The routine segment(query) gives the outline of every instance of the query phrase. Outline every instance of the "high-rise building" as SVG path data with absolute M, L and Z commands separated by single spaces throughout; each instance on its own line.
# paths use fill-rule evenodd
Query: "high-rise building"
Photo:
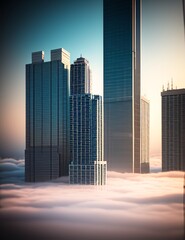
M 106 182 L 106 163 L 103 157 L 103 130 L 102 123 L 103 125 L 102 116 L 102 97 L 97 95 L 92 95 L 90 90 L 91 82 L 89 64 L 86 59 L 81 57 L 77 59 L 71 67 L 71 85 L 70 108 L 70 158 L 71 162 L 69 166 L 69 175 L 71 184 L 85 184 L 104 185 Z
M 141 173 L 148 173 L 150 172 L 149 159 L 149 128 L 150 122 L 149 124 L 150 118 L 149 102 L 145 97 L 141 97 L 141 134 Z
M 104 0 L 104 81 L 104 102 L 105 146 L 105 159 L 108 164 L 108 169 L 121 172 L 133 172 L 140 173 L 140 43 L 141 21 L 141 0 Z
M 32 53 L 32 63 L 26 65 L 26 139 L 25 162 L 25 180 L 31 182 L 47 181 L 61 176 L 68 175 L 69 153 L 69 138 L 70 134 L 69 129 L 69 119 L 70 121 L 69 112 L 70 78 L 70 53 L 63 49 L 51 50 L 51 61 L 47 62 L 44 62 L 44 52 L 42 51 Z
M 91 72 L 88 60 L 82 57 L 81 57 L 74 61 L 74 64 L 71 64 L 71 77 L 70 75 L 71 81 L 71 95 L 78 94 L 91 93 Z
M 178 170 L 185 171 L 185 89 L 177 89 L 175 90 L 165 90 L 161 93 L 162 99 L 162 171 L 167 171 Z

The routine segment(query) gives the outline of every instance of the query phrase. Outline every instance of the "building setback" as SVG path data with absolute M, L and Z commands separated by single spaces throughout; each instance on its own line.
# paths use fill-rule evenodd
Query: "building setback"
M 61 176 L 68 175 L 69 153 L 69 119 L 69 106 L 70 84 L 69 72 L 70 70 L 70 53 L 63 49 L 51 50 L 51 61 L 47 62 L 44 62 L 44 52 L 42 51 L 32 53 L 32 63 L 26 65 L 26 139 L 25 162 L 25 180 L 29 182 L 36 182 L 52 180 Z
M 149 102 L 145 97 L 141 97 L 141 173 L 148 173 L 150 172 L 149 159 L 149 137 L 150 113 Z
M 175 90 L 166 90 L 161 93 L 162 99 L 162 171 L 169 171 L 176 170 L 185 171 L 185 89 L 179 89 Z
M 103 159 L 103 149 L 102 106 L 102 97 L 97 95 L 91 95 L 91 83 L 90 70 L 88 61 L 84 58 L 80 57 L 74 63 L 71 67 L 71 85 L 70 108 L 70 158 L 71 162 L 69 168 L 69 175 L 71 184 L 89 184 L 102 185 L 106 184 L 106 163 Z
M 140 48 L 141 0 L 104 0 L 103 9 L 104 7 L 104 102 L 105 146 L 105 159 L 108 163 L 108 169 L 120 172 L 133 172 L 140 173 Z

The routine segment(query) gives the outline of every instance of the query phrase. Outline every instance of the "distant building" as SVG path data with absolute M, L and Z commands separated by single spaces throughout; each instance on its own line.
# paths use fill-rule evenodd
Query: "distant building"
M 141 8 L 142 0 L 104 0 L 103 3 L 104 21 L 103 25 L 104 51 L 104 102 L 105 138 L 105 159 L 108 164 L 108 169 L 112 171 L 140 173 L 140 61 L 141 29 L 141 17 L 142 13 Z
M 69 113 L 70 77 L 69 79 L 70 67 L 70 53 L 63 49 L 51 50 L 51 61 L 47 62 L 44 62 L 44 52 L 42 51 L 32 53 L 32 63 L 26 65 L 26 139 L 25 162 L 25 180 L 29 182 L 36 182 L 52 180 L 61 176 L 68 175 L 69 155 L 69 120 L 70 122 Z
M 106 170 L 107 166 L 103 156 L 103 137 L 102 102 L 102 97 L 97 95 L 91 95 L 91 81 L 89 64 L 86 59 L 81 57 L 77 59 L 71 67 L 71 85 L 70 108 L 70 156 L 69 175 L 71 184 L 85 184 L 102 185 L 106 184 Z
M 149 135 L 150 117 L 150 111 L 149 102 L 145 97 L 141 97 L 141 173 L 148 173 L 150 172 L 149 159 Z
M 78 94 L 86 94 L 91 93 L 91 72 L 88 60 L 82 57 L 81 57 L 74 61 L 74 64 L 71 64 L 71 76 L 70 74 L 71 82 L 71 95 Z
M 177 90 L 171 89 L 173 90 L 165 90 L 161 93 L 162 99 L 162 171 L 167 171 L 178 170 L 185 171 L 185 89 L 175 89 Z

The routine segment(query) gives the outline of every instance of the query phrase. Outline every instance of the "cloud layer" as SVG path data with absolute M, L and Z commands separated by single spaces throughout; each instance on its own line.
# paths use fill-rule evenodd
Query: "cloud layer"
M 17 183 L 22 184 L 24 179 L 24 160 L 16 160 L 11 158 L 7 158 L 5 159 L 0 159 L 0 183 Z
M 67 183 L 68 178 L 61 178 L 56 181 L 48 183 L 27 184 L 23 182 L 24 164 L 23 160 L 5 159 L 0 161 L 1 176 L 4 176 L 1 186 L 1 208 L 0 219 L 2 226 L 4 238 L 11 237 L 22 239 L 81 239 L 96 239 L 119 240 L 145 239 L 168 240 L 183 239 L 183 172 L 156 173 L 143 175 L 137 174 L 124 174 L 113 172 L 108 172 L 108 184 L 104 187 L 69 185 Z

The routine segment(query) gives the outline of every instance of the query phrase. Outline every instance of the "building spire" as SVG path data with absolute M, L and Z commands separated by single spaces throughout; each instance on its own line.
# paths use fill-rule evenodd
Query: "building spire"
M 169 90 L 169 81 L 167 85 L 167 90 Z
M 164 87 L 164 83 L 162 86 L 162 91 L 164 92 L 165 91 Z

